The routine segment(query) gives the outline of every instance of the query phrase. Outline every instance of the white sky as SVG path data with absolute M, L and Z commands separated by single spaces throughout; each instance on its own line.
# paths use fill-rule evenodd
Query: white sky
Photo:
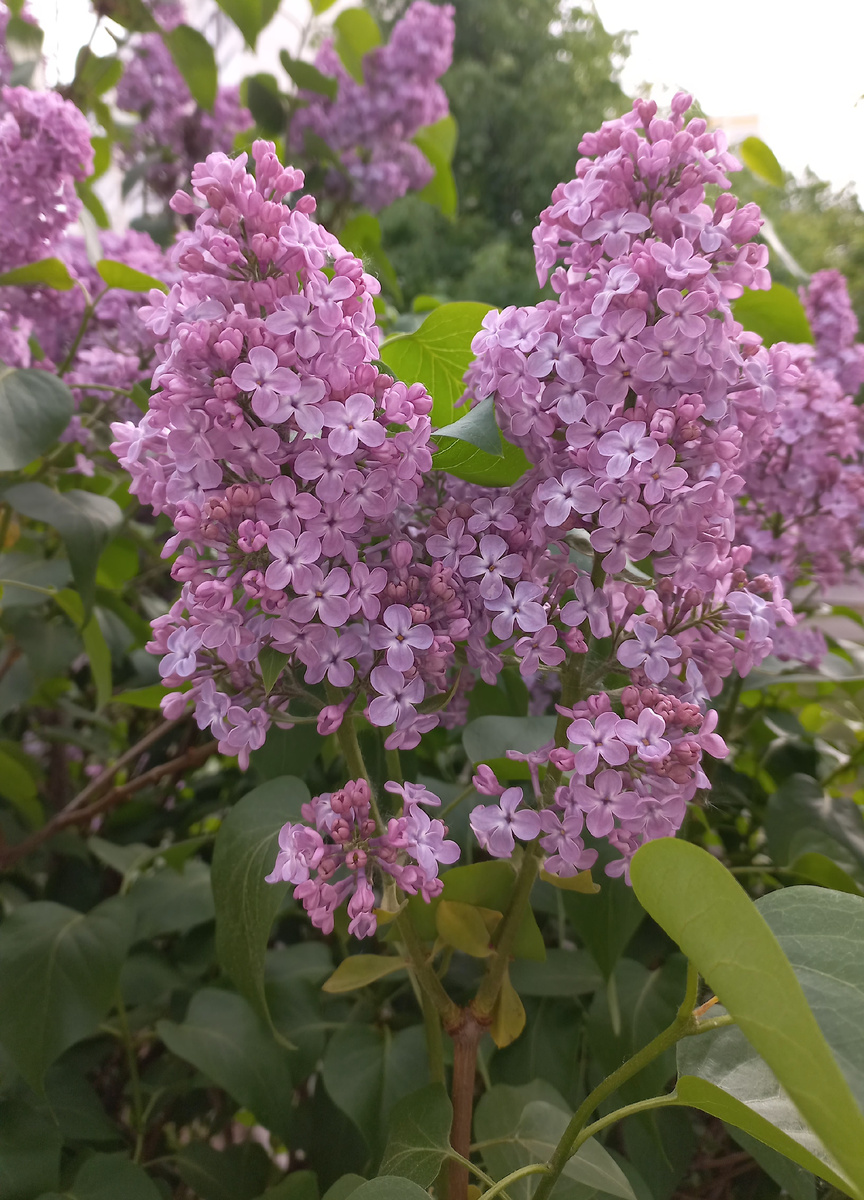
M 864 197 L 864 53 L 864 3 L 860 0 L 676 0 L 593 0 L 607 30 L 635 30 L 623 78 L 624 89 L 632 93 L 646 84 L 661 103 L 679 88 L 692 92 L 713 118 L 756 117 L 756 126 L 742 132 L 757 132 L 774 151 L 783 166 L 799 175 L 807 165 L 838 188 L 851 182 Z M 30 7 L 46 32 L 46 51 L 49 58 L 48 83 L 71 76 L 76 49 L 91 36 L 92 21 L 87 0 L 30 0 Z M 249 69 L 272 70 L 279 78 L 278 49 L 296 44 L 296 27 L 308 16 L 308 0 L 283 0 L 278 18 L 262 37 L 257 64 L 247 55 L 240 62 L 233 56 L 238 43 L 230 34 L 220 47 L 220 60 L 232 59 L 225 77 L 233 81 Z M 106 34 L 92 45 L 98 53 L 109 53 L 113 45 Z M 187 7 L 213 10 L 208 0 L 193 0 Z

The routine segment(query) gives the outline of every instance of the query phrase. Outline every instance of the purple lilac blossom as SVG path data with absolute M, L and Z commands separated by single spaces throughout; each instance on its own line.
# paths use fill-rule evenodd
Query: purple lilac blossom
M 324 42 L 314 63 L 323 73 L 338 80 L 338 93 L 332 100 L 317 93 L 300 91 L 305 106 L 294 115 L 291 128 L 292 145 L 302 151 L 306 133 L 313 133 L 339 154 L 353 200 L 376 213 L 409 191 L 421 190 L 432 177 L 434 169 L 411 139 L 424 126 L 435 123 L 448 114 L 448 100 L 438 81 L 450 66 L 454 33 L 454 7 L 416 0 L 394 27 L 388 43 L 369 52 L 363 58 L 363 83 L 359 83 L 345 70 L 331 42 Z M 338 188 L 338 179 L 329 181 Z

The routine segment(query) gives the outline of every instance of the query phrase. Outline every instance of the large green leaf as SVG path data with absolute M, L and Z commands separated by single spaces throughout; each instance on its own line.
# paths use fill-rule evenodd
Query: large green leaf
M 433 469 L 442 471 L 464 481 L 491 488 L 509 487 L 518 482 L 532 465 L 522 449 L 502 438 L 503 455 L 498 456 L 477 448 L 468 443 L 455 440 L 449 441 L 442 438 L 438 443 L 441 448 L 433 457 Z
M 258 36 L 272 18 L 278 7 L 279 0 L 217 0 L 219 7 L 234 21 L 250 48 L 255 49 Z
M 115 502 L 108 497 L 77 489 L 57 493 L 42 483 L 29 482 L 14 486 L 6 492 L 6 498 L 15 510 L 32 519 L 46 523 L 56 529 L 63 541 L 68 555 L 74 581 L 84 606 L 85 615 L 89 614 L 95 595 L 95 578 L 99 560 L 102 550 L 122 523 L 122 511 Z
M 359 82 L 363 83 L 363 57 L 381 43 L 381 33 L 372 15 L 365 8 L 347 8 L 339 14 L 334 23 L 334 42 L 335 48 L 347 71 Z
M 441 1083 L 433 1083 L 406 1097 L 396 1108 L 390 1121 L 387 1144 L 380 1169 L 383 1174 L 405 1177 L 427 1188 L 435 1179 L 450 1150 L 450 1132 L 454 1110 L 445 1089 Z
M 75 407 L 71 392 L 60 379 L 46 371 L 30 369 L 5 370 L 0 375 L 0 472 L 15 471 L 27 466 L 52 446 L 68 424 Z
M 455 421 L 435 431 L 435 438 L 439 445 L 445 447 L 452 440 L 460 441 L 491 455 L 499 458 L 503 456 L 502 438 L 495 419 L 494 404 L 491 398 L 486 398 Z
M 44 1191 L 59 1186 L 60 1156 L 63 1137 L 56 1123 L 48 1116 L 37 1112 L 19 1099 L 0 1102 L 0 1195 L 5 1200 L 30 1200 Z
M 350 1195 L 353 1200 L 428 1200 L 428 1193 L 418 1185 L 406 1179 L 390 1176 L 377 1178 L 364 1183 L 344 1195 Z
M 136 270 L 121 262 L 107 259 L 102 259 L 96 263 L 96 269 L 105 284 L 110 288 L 136 292 L 149 292 L 152 288 L 167 293 L 169 289 L 166 284 L 160 280 L 150 275 Z
M 288 75 L 300 89 L 314 92 L 325 96 L 333 100 L 338 92 L 338 78 L 331 76 L 325 75 L 312 64 L 304 60 L 292 58 L 286 50 L 282 50 L 279 57 L 283 67 Z
M 529 779 L 530 773 L 526 763 L 506 758 L 507 751 L 512 749 L 524 753 L 538 749 L 553 738 L 556 721 L 554 717 L 538 716 L 518 717 L 486 715 L 469 722 L 463 731 L 462 740 L 466 755 L 472 764 L 488 763 L 504 780 Z
M 331 1099 L 354 1123 L 363 1135 L 371 1150 L 380 1152 L 388 1117 L 395 1103 L 428 1081 L 428 1063 L 422 1026 L 415 1025 L 392 1034 L 371 1026 L 357 1023 L 345 1026 L 337 1031 L 328 1043 L 321 1069 L 324 1084 Z
M 433 399 L 432 420 L 434 426 L 446 426 L 453 421 L 456 402 L 464 392 L 463 377 L 473 359 L 471 343 L 491 306 L 476 302 L 456 302 L 442 305 L 434 309 L 414 333 L 394 335 L 385 342 L 379 352 L 382 360 L 406 383 L 422 382 Z
M 832 860 L 855 878 L 864 879 L 864 816 L 859 806 L 846 796 L 829 796 L 815 779 L 804 775 L 792 775 L 769 798 L 765 814 L 766 847 L 776 865 L 789 866 L 806 856 L 819 853 Z
M 0 286 L 33 284 L 47 286 L 58 291 L 69 291 L 75 286 L 75 282 L 63 261 L 55 257 L 49 257 L 0 274 Z
M 451 113 L 437 122 L 419 129 L 413 140 L 435 170 L 434 177 L 419 191 L 419 197 L 439 209 L 443 215 L 453 220 L 456 215 L 458 200 L 456 185 L 451 164 L 457 140 L 457 123 Z
M 300 819 L 300 806 L 310 798 L 308 789 L 302 781 L 292 776 L 285 776 L 267 782 L 244 797 L 233 807 L 223 822 L 216 840 L 212 866 L 212 880 L 216 919 L 216 948 L 219 961 L 239 990 L 263 1019 L 270 1021 L 263 987 L 265 955 L 271 927 L 287 891 L 287 884 L 268 884 L 264 877 L 273 870 L 278 848 L 278 833 L 284 822 Z
M 79 1170 L 70 1189 L 61 1194 L 54 1192 L 43 1195 L 39 1200 L 121 1200 L 160 1200 L 161 1193 L 143 1169 L 121 1154 L 97 1154 L 88 1159 Z
M 211 110 L 215 101 L 218 83 L 217 68 L 213 50 L 206 38 L 197 30 L 182 23 L 169 31 L 162 30 L 162 37 L 195 102 L 204 109 Z
M 13 552 L 0 555 L 0 577 L 4 582 L 2 586 L 2 609 L 20 606 L 29 607 L 45 603 L 46 597 L 42 589 L 52 591 L 61 589 L 69 582 L 71 575 L 68 561 L 62 558 L 48 559 L 39 554 Z M 25 586 L 15 587 L 14 582 L 19 582 Z
M 812 343 L 814 339 L 803 305 L 793 291 L 784 285 L 775 282 L 769 290 L 757 290 L 745 289 L 744 294 L 732 304 L 733 316 L 747 329 L 760 335 L 767 347 L 777 342 L 802 343 Z
M 141 941 L 172 933 L 184 933 L 214 918 L 214 905 L 209 866 L 197 858 L 185 863 L 181 872 L 165 867 L 138 878 L 127 893 L 127 901 L 135 917 L 135 941 Z
M 567 892 L 563 893 L 564 906 L 571 925 L 578 938 L 583 942 L 607 979 L 645 917 L 645 912 L 633 890 L 620 878 L 611 878 L 602 874 L 602 866 L 615 857 L 608 844 L 599 845 L 600 857 L 594 871 L 600 881 L 600 892 L 594 895 Z
M 287 1052 L 274 1041 L 268 1029 L 241 996 L 224 990 L 205 988 L 195 993 L 183 1024 L 162 1020 L 157 1025 L 159 1035 L 173 1053 L 191 1063 L 232 1095 L 239 1104 L 250 1109 L 262 1124 L 284 1138 L 288 1136 L 291 1108 L 292 1084 Z
M 680 946 L 725 1005 L 752 1046 L 771 1068 L 809 1125 L 857 1190 L 864 1197 L 864 1116 L 823 1034 L 792 967 L 765 920 L 736 881 L 714 857 L 696 846 L 671 839 L 661 839 L 645 844 L 634 857 L 631 872 L 634 888 L 645 909 Z M 835 894 L 848 904 L 864 904 L 858 898 Z M 814 894 L 829 901 L 835 895 L 817 888 Z
M 0 924 L 0 1041 L 26 1081 L 39 1091 L 46 1068 L 70 1046 L 93 1033 L 111 1006 L 132 932 L 128 917 L 123 908 L 111 901 L 86 915 L 52 902 L 38 901 L 21 906 Z
M 609 1153 L 592 1137 L 581 1146 L 578 1152 L 569 1159 L 563 1173 L 563 1178 L 580 1186 L 578 1195 L 585 1198 L 597 1194 L 618 1197 L 622 1200 L 636 1200 L 633 1188 L 624 1173 Z M 523 1111 L 513 1138 L 529 1155 L 528 1161 L 545 1162 L 550 1159 L 569 1123 L 570 1114 L 543 1100 L 529 1102 Z
M 195 1142 L 183 1147 L 177 1157 L 177 1172 L 199 1200 L 252 1200 L 260 1194 L 272 1170 L 272 1163 L 262 1146 L 251 1140 L 218 1150 L 204 1142 Z
M 581 951 L 551 947 L 547 949 L 545 962 L 515 961 L 510 968 L 510 981 L 521 996 L 554 997 L 574 997 L 596 991 L 602 985 L 602 977 L 593 959 Z
M 762 179 L 778 187 L 783 187 L 785 180 L 783 170 L 772 150 L 759 137 L 749 136 L 742 141 L 739 150 L 742 160 L 751 171 Z

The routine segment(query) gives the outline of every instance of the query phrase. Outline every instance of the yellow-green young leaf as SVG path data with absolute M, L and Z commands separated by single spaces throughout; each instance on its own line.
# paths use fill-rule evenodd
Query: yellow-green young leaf
M 520 998 L 510 981 L 508 972 L 505 978 L 494 1009 L 490 1032 L 493 1040 L 498 1048 L 502 1049 L 517 1039 L 523 1031 L 526 1021 L 526 1014 Z
M 366 53 L 381 44 L 381 34 L 376 22 L 369 12 L 361 8 L 349 8 L 340 13 L 334 22 L 335 48 L 347 71 L 359 82 L 363 83 L 363 59 Z
M 0 748 L 0 794 L 13 805 L 33 828 L 41 825 L 43 818 L 43 810 L 37 796 L 37 787 L 36 782 L 28 770 L 10 754 Z
M 769 290 L 756 290 L 746 289 L 741 297 L 732 303 L 733 315 L 745 328 L 760 335 L 767 347 L 780 341 L 812 344 L 814 339 L 805 310 L 799 299 L 790 288 L 775 282 Z
M 339 994 L 359 989 L 404 969 L 406 965 L 403 959 L 377 955 L 360 954 L 351 956 L 342 961 L 334 972 L 322 985 L 322 990 L 331 994 Z
M 169 31 L 161 31 L 163 39 L 194 100 L 200 107 L 211 110 L 215 101 L 217 89 L 217 69 L 213 49 L 203 34 L 187 25 L 182 24 Z
M 566 877 L 551 874 L 544 869 L 540 869 L 540 876 L 542 880 L 561 890 L 591 895 L 598 893 L 601 889 L 599 885 L 594 882 L 590 870 L 578 872 L 575 876 Z
M 693 845 L 672 839 L 661 839 L 645 844 L 634 857 L 630 874 L 635 892 L 650 915 L 675 940 L 721 1000 L 755 1050 L 770 1067 L 808 1124 L 858 1191 L 864 1197 L 864 1117 L 809 1005 L 794 971 L 769 926 L 739 884 L 713 856 Z
M 433 399 L 431 418 L 437 428 L 453 423 L 455 404 L 464 391 L 463 377 L 473 358 L 471 343 L 490 307 L 478 302 L 455 302 L 437 307 L 413 334 L 396 335 L 385 342 L 379 352 L 381 360 L 394 370 L 399 379 L 408 384 L 422 382 Z
M 74 281 L 63 261 L 55 257 L 49 257 L 0 274 L 0 285 L 5 286 L 32 284 L 46 286 L 59 291 L 68 291 L 75 286 Z
M 135 292 L 148 292 L 152 289 L 157 289 L 167 294 L 169 290 L 166 284 L 154 277 L 134 269 L 121 262 L 102 258 L 96 265 L 97 272 L 108 287 Z
M 479 907 L 464 902 L 441 900 L 435 914 L 436 929 L 439 937 L 449 945 L 473 957 L 482 958 L 488 957 L 492 952 L 490 933 L 482 911 Z
M 785 181 L 782 167 L 771 149 L 759 137 L 751 136 L 744 139 L 740 147 L 741 158 L 747 167 L 755 174 L 767 182 L 779 187 L 783 186 Z
M 82 630 L 81 634 L 87 655 L 96 692 L 96 711 L 101 709 L 111 700 L 112 681 L 111 658 L 110 651 L 94 612 Z

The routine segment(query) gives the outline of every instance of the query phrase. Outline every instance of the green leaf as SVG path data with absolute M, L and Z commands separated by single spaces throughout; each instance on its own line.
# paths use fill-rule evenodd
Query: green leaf
M 169 31 L 161 30 L 162 37 L 195 102 L 202 108 L 211 110 L 215 101 L 218 83 L 217 70 L 213 49 L 203 34 L 188 25 L 182 24 Z
M 93 614 L 81 632 L 96 692 L 96 711 L 100 710 L 111 700 L 112 684 L 112 670 L 110 650 L 95 614 Z
M 596 1193 L 618 1197 L 622 1200 L 636 1200 L 631 1184 L 613 1158 L 593 1137 L 587 1141 L 567 1163 L 563 1174 L 565 1178 L 590 1188 Z M 532 1162 L 546 1162 L 552 1155 L 569 1122 L 569 1115 L 553 1105 L 542 1100 L 529 1103 L 523 1111 L 514 1136 L 517 1143 L 524 1147 Z
M 110 901 L 86 915 L 52 902 L 36 901 L 16 909 L 0 926 L 0 1040 L 26 1082 L 39 1091 L 45 1071 L 68 1047 L 93 1033 L 112 1004 L 131 933 L 123 912 Z
M 745 328 L 760 335 L 767 347 L 779 342 L 812 344 L 814 340 L 807 316 L 802 303 L 792 290 L 781 284 L 775 282 L 769 290 L 757 290 L 745 289 L 744 294 L 732 303 L 733 315 Z
M 367 212 L 358 212 L 342 226 L 339 237 L 342 244 L 353 253 L 365 260 L 401 305 L 402 294 L 396 273 L 389 258 L 383 249 L 381 225 L 377 218 Z
M 510 863 L 502 861 L 487 861 L 450 869 L 442 876 L 444 885 L 440 896 L 427 903 L 418 896 L 409 899 L 411 917 L 419 936 L 424 940 L 434 941 L 438 935 L 436 919 L 440 900 L 460 902 L 503 914 L 507 907 L 514 883 L 514 873 Z M 513 953 L 516 958 L 526 958 L 538 962 L 544 961 L 546 952 L 544 941 L 531 908 L 526 907 L 514 944 Z
M 458 302 L 442 305 L 431 312 L 414 334 L 398 334 L 384 342 L 379 352 L 380 359 L 394 370 L 398 378 L 408 384 L 422 382 L 433 399 L 431 418 L 434 426 L 445 426 L 453 421 L 455 406 L 465 389 L 463 378 L 473 359 L 471 343 L 490 307 L 478 302 Z
M 299 89 L 309 91 L 326 96 L 330 99 L 335 99 L 338 91 L 338 79 L 324 74 L 313 65 L 303 60 L 292 58 L 286 50 L 281 50 L 279 58 L 286 72 Z
M 30 1200 L 44 1191 L 59 1186 L 60 1156 L 63 1136 L 54 1120 L 16 1099 L 0 1102 L 0 1194 L 4 1200 Z
M 0 794 L 12 804 L 33 828 L 41 825 L 44 815 L 41 805 L 37 797 L 38 791 L 36 783 L 30 772 L 10 755 L 0 748 Z
M 96 1154 L 87 1160 L 78 1172 L 71 1188 L 61 1195 L 53 1192 L 39 1198 L 42 1200 L 118 1200 L 160 1200 L 161 1193 L 142 1168 L 121 1154 Z
M 362 1183 L 358 1188 L 342 1195 L 349 1195 L 354 1200 L 429 1200 L 428 1193 L 418 1185 L 408 1180 L 390 1176 L 384 1176 Z
M 461 442 L 455 441 L 444 446 L 433 456 L 433 469 L 443 471 L 465 481 L 487 487 L 509 487 L 518 482 L 532 465 L 520 448 L 503 439 L 503 457 L 494 456 Z
M 173 1053 L 190 1062 L 233 1096 L 239 1104 L 251 1110 L 260 1122 L 283 1138 L 287 1138 L 291 1112 L 292 1085 L 287 1052 L 275 1043 L 269 1031 L 242 997 L 234 993 L 206 987 L 195 993 L 183 1024 L 163 1020 L 157 1023 L 158 1034 Z
M 29 482 L 12 487 L 6 493 L 6 498 L 17 511 L 28 517 L 45 523 L 57 530 L 63 540 L 69 559 L 75 584 L 84 606 L 85 615 L 90 613 L 95 595 L 95 579 L 99 558 L 105 546 L 121 524 L 123 515 L 117 504 L 108 497 L 77 489 L 59 493 L 41 483 Z
M 129 890 L 126 899 L 135 918 L 135 940 L 139 941 L 174 933 L 184 933 L 195 927 L 213 919 L 215 910 L 208 864 L 196 859 L 184 863 L 181 871 L 165 867 L 138 878 Z
M 76 192 L 83 205 L 93 218 L 100 229 L 110 229 L 110 219 L 101 201 L 88 181 L 77 181 L 75 185 Z
M 251 1200 L 259 1194 L 272 1170 L 272 1164 L 264 1148 L 251 1140 L 220 1151 L 205 1143 L 195 1142 L 182 1148 L 177 1157 L 177 1173 L 199 1200 Z
M 486 397 L 457 420 L 435 431 L 434 438 L 440 446 L 444 439 L 452 439 L 463 442 L 499 458 L 503 456 L 502 439 L 495 418 L 494 404 L 491 397 Z
M 460 901 L 441 899 L 438 904 L 435 913 L 436 931 L 440 939 L 456 949 L 473 957 L 485 958 L 492 954 L 490 930 L 484 918 L 484 912 L 500 920 L 500 914 Z
M 454 219 L 457 211 L 458 195 L 451 164 L 458 134 L 455 118 L 449 114 L 436 123 L 421 128 L 412 140 L 425 156 L 435 171 L 434 177 L 418 192 L 420 198 L 438 209 L 446 218 Z
M 405 969 L 407 965 L 403 959 L 380 955 L 359 954 L 349 956 L 343 960 L 332 974 L 322 985 L 322 991 L 331 994 L 342 994 L 365 987 L 383 978 Z
M 363 56 L 381 43 L 381 33 L 374 19 L 367 10 L 360 8 L 349 8 L 339 14 L 334 23 L 334 46 L 348 73 L 358 82 L 363 83 Z
M 152 276 L 136 270 L 121 262 L 108 259 L 102 259 L 96 263 L 96 269 L 105 284 L 109 287 L 138 293 L 145 292 L 155 289 L 167 294 L 169 289 L 165 283 Z
M 71 575 L 68 561 L 62 558 L 46 559 L 41 555 L 13 552 L 0 555 L 0 579 L 7 581 L 2 586 L 2 608 L 29 607 L 45 603 L 48 598 L 42 590 L 52 591 L 61 589 L 69 582 Z M 31 587 L 14 587 L 14 580 Z
M 769 798 L 765 814 L 766 847 L 774 863 L 780 866 L 790 866 L 804 856 L 823 854 L 853 878 L 864 874 L 864 815 L 858 805 L 848 797 L 827 795 L 821 784 L 809 776 L 797 774 L 787 779 Z
M 110 0 L 109 10 L 111 19 L 130 31 L 137 32 L 158 32 L 160 28 L 144 0 Z
M 671 839 L 659 839 L 643 846 L 634 857 L 631 873 L 634 888 L 645 909 L 681 947 L 731 1013 L 746 1038 L 773 1071 L 799 1111 L 857 1189 L 864 1196 L 864 1117 L 805 997 L 792 966 L 765 921 L 738 883 L 712 855 L 693 845 Z M 864 905 L 864 901 L 819 889 L 816 894 L 825 900 Z
M 817 852 L 808 852 L 797 857 L 790 867 L 803 881 L 831 889 L 864 897 L 864 892 L 846 871 L 825 854 Z
M 159 684 L 154 684 L 148 686 L 124 691 L 116 694 L 113 698 L 113 703 L 123 703 L 135 707 L 151 710 L 159 710 L 164 696 L 168 694 L 168 689 Z
M 511 717 L 496 715 L 478 717 L 463 729 L 462 742 L 467 756 L 472 764 L 487 763 L 505 780 L 530 779 L 530 774 L 526 763 L 505 758 L 509 749 L 525 752 L 533 751 L 544 745 L 554 736 L 555 717 Z
M 286 124 L 286 108 L 276 79 L 272 74 L 261 72 L 246 78 L 241 86 L 241 95 L 244 102 L 251 112 L 257 126 L 263 131 L 275 137 L 284 135 Z
M 219 962 L 262 1019 L 270 1020 L 264 990 L 264 969 L 266 949 L 271 927 L 287 891 L 287 884 L 268 884 L 264 877 L 271 872 L 276 860 L 279 830 L 286 821 L 300 819 L 300 806 L 311 798 L 307 786 L 296 777 L 286 776 L 268 782 L 250 792 L 233 807 L 223 822 L 216 840 L 212 868 L 212 881 L 216 918 L 216 949 Z
M 69 423 L 75 408 L 72 394 L 63 382 L 47 371 L 31 369 L 3 371 L 0 375 L 0 472 L 18 470 L 27 466 L 52 446 Z
M 269 695 L 279 678 L 288 660 L 289 656 L 277 650 L 271 646 L 266 646 L 259 652 L 258 663 L 264 688 L 265 694 Z
M 38 261 L 0 274 L 0 285 L 17 285 L 34 284 L 46 286 L 59 291 L 69 291 L 75 286 L 75 282 L 63 261 L 55 257 L 49 257 Z
M 796 1200 L 816 1200 L 817 1193 L 815 1179 L 813 1175 L 752 1136 L 727 1125 L 727 1130 L 736 1142 L 751 1155 L 768 1175 L 780 1186 L 781 1190 Z
M 445 1088 L 441 1083 L 432 1083 L 408 1096 L 401 1101 L 390 1120 L 387 1143 L 380 1170 L 385 1175 L 404 1177 L 423 1187 L 428 1187 L 435 1179 L 450 1150 L 450 1132 L 453 1116 L 453 1109 Z
M 250 48 L 255 51 L 258 36 L 272 18 L 278 6 L 279 0 L 215 0 L 222 10 L 237 26 Z
M 634 891 L 623 879 L 599 876 L 602 880 L 599 894 L 590 895 L 571 892 L 563 894 L 564 907 L 573 930 L 586 946 L 606 979 L 611 976 L 613 969 L 645 917 L 645 912 Z M 601 845 L 598 869 L 614 856 L 608 846 Z
M 262 1193 L 257 1200 L 318 1200 L 319 1194 L 316 1174 L 310 1170 L 293 1171 L 279 1183 Z
M 414 1025 L 392 1034 L 366 1024 L 349 1024 L 339 1029 L 329 1041 L 321 1065 L 322 1080 L 332 1101 L 356 1124 L 373 1153 L 380 1153 L 388 1116 L 396 1103 L 428 1081 L 428 1063 L 422 1026 Z
M 319 15 L 328 10 L 336 0 L 310 0 L 312 10 L 315 15 Z
M 348 1174 L 343 1176 L 334 1183 L 325 1194 L 322 1200 L 347 1200 L 348 1195 L 353 1195 L 357 1188 L 361 1185 L 366 1182 L 363 1177 L 353 1174 Z
M 595 992 L 603 983 L 602 975 L 593 960 L 584 952 L 550 947 L 546 952 L 545 962 L 514 961 L 510 967 L 511 982 L 521 996 L 553 997 L 575 997 Z
M 785 182 L 784 172 L 779 162 L 771 149 L 760 138 L 753 136 L 749 136 L 743 140 L 739 148 L 741 157 L 744 163 L 752 172 L 765 181 L 778 187 L 783 187 Z

